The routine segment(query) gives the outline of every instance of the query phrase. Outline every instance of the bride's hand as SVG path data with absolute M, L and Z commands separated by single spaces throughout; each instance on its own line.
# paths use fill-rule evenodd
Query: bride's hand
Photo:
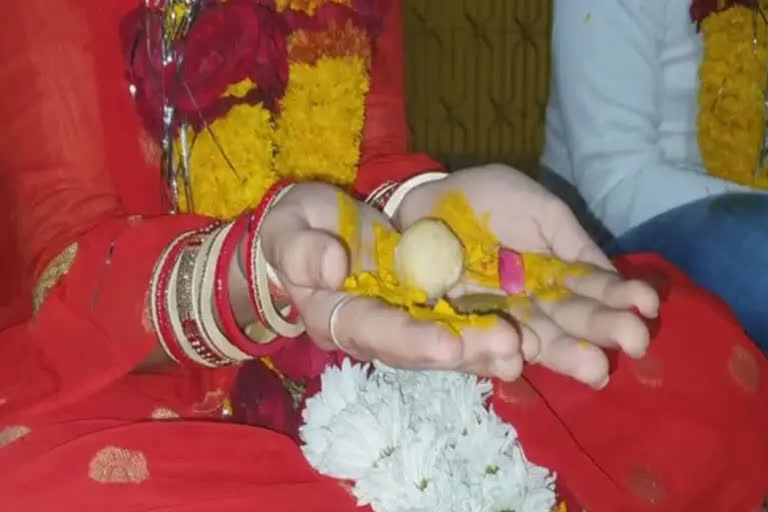
M 490 165 L 457 172 L 444 179 L 421 185 L 407 194 L 394 219 L 403 230 L 417 220 L 431 215 L 438 201 L 448 193 L 459 191 L 478 215 L 488 215 L 488 226 L 503 246 L 516 250 L 554 256 L 568 262 L 580 262 L 591 268 L 585 275 L 568 278 L 565 283 L 570 292 L 563 300 L 533 300 L 530 306 L 512 308 L 508 312 L 537 335 L 540 350 L 526 350 L 526 359 L 599 388 L 607 383 L 609 367 L 604 348 L 619 348 L 632 357 L 640 357 L 645 353 L 649 340 L 649 333 L 644 322 L 632 310 L 637 310 L 646 317 L 656 317 L 660 301 L 655 291 L 643 282 L 625 280 L 616 273 L 610 262 L 582 228 L 566 205 L 526 175 L 504 165 Z M 465 290 L 478 291 L 478 287 L 466 282 L 459 286 Z M 496 294 L 500 290 L 485 290 Z
M 260 233 L 266 258 L 275 270 L 284 290 L 298 309 L 310 336 L 319 347 L 330 350 L 338 346 L 354 357 L 364 360 L 375 359 L 399 368 L 451 369 L 508 379 L 517 378 L 522 370 L 521 339 L 535 337 L 526 328 L 521 331 L 503 320 L 488 328 L 466 328 L 460 338 L 435 323 L 415 320 L 403 311 L 372 298 L 350 297 L 341 290 L 345 278 L 350 271 L 364 271 L 373 269 L 374 225 L 394 229 L 387 218 L 372 207 L 354 200 L 333 186 L 317 183 L 305 183 L 294 186 L 267 215 Z

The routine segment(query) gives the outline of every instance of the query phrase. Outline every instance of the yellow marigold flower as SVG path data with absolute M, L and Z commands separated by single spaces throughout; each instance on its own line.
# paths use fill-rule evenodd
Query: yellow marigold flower
M 275 170 L 278 175 L 299 181 L 314 180 L 323 181 L 343 186 L 351 185 L 356 179 L 364 117 L 365 98 L 369 87 L 369 78 L 363 59 L 356 57 L 322 58 L 314 65 L 303 63 L 292 63 L 286 92 L 280 103 L 281 113 L 275 137 L 278 149 L 275 159 Z
M 237 98 L 243 98 L 246 96 L 252 91 L 257 88 L 257 84 L 247 78 L 239 82 L 231 85 L 225 90 L 224 96 L 231 96 Z
M 766 115 L 765 96 L 768 76 L 766 65 L 768 58 L 768 27 L 753 9 L 742 6 L 736 6 L 711 14 L 700 24 L 704 41 L 704 53 L 700 71 L 699 120 L 699 143 L 704 164 L 711 174 L 743 185 L 768 187 L 768 178 L 765 173 L 765 167 L 760 160 L 765 138 Z
M 356 56 L 362 58 L 368 67 L 370 65 L 371 57 L 371 45 L 368 34 L 365 30 L 354 25 L 350 20 L 343 27 L 337 27 L 333 22 L 327 30 L 320 31 L 306 30 L 299 30 L 291 34 L 288 43 L 288 54 L 290 62 L 303 62 L 309 64 L 314 64 L 323 57 L 345 57 Z
M 314 15 L 317 9 L 327 3 L 335 3 L 351 7 L 352 5 L 351 0 L 276 0 L 276 6 L 278 11 L 282 11 L 288 9 L 299 11 L 302 11 L 310 15 Z
M 261 105 L 237 105 L 231 109 L 227 115 L 213 122 L 208 130 L 204 129 L 195 135 L 191 134 L 190 169 L 191 185 L 195 212 L 221 219 L 232 219 L 257 204 L 267 189 L 279 179 L 272 170 L 272 163 L 274 143 L 270 112 Z M 189 206 L 185 196 L 183 183 L 180 183 L 182 211 L 189 211 Z

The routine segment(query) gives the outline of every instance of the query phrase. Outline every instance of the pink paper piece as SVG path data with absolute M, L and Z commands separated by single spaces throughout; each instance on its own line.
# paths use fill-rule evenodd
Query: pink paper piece
M 525 279 L 523 261 L 522 256 L 518 252 L 511 249 L 501 248 L 499 255 L 499 273 L 501 286 L 504 291 L 511 295 L 519 294 L 525 292 Z

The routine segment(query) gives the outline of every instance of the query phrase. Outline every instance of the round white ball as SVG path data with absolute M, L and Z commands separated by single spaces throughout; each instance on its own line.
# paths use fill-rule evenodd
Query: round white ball
M 455 285 L 460 281 L 464 271 L 464 249 L 461 242 L 454 233 L 443 221 L 436 219 L 423 219 L 415 223 L 404 232 L 396 248 L 394 258 L 395 273 L 400 283 L 425 291 L 430 300 L 442 297 Z

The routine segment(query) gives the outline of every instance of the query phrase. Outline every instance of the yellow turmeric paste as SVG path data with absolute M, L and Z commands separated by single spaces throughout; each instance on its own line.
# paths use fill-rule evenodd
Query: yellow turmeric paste
M 442 299 L 433 304 L 428 304 L 426 292 L 399 284 L 394 269 L 394 254 L 401 237 L 400 233 L 376 224 L 374 228 L 374 271 L 362 272 L 354 269 L 346 279 L 343 288 L 349 293 L 378 298 L 390 304 L 403 308 L 414 318 L 438 323 L 458 335 L 465 327 L 491 327 L 499 317 L 492 313 L 477 314 L 469 312 L 460 312 L 447 301 Z M 477 215 L 462 192 L 456 191 L 447 194 L 440 198 L 433 211 L 433 216 L 446 222 L 463 244 L 465 251 L 466 274 L 471 280 L 494 290 L 500 289 L 499 268 L 499 251 L 501 243 L 489 227 L 489 214 Z M 584 274 L 587 270 L 586 266 L 567 263 L 556 258 L 539 254 L 524 252 L 522 256 L 525 273 L 525 294 L 507 297 L 507 304 L 510 308 L 525 309 L 530 305 L 530 296 L 541 300 L 560 300 L 568 297 L 569 292 L 564 283 L 567 277 Z M 352 257 L 359 245 L 358 213 L 356 206 L 347 204 L 348 198 L 340 193 L 339 216 L 339 236 L 348 246 Z

